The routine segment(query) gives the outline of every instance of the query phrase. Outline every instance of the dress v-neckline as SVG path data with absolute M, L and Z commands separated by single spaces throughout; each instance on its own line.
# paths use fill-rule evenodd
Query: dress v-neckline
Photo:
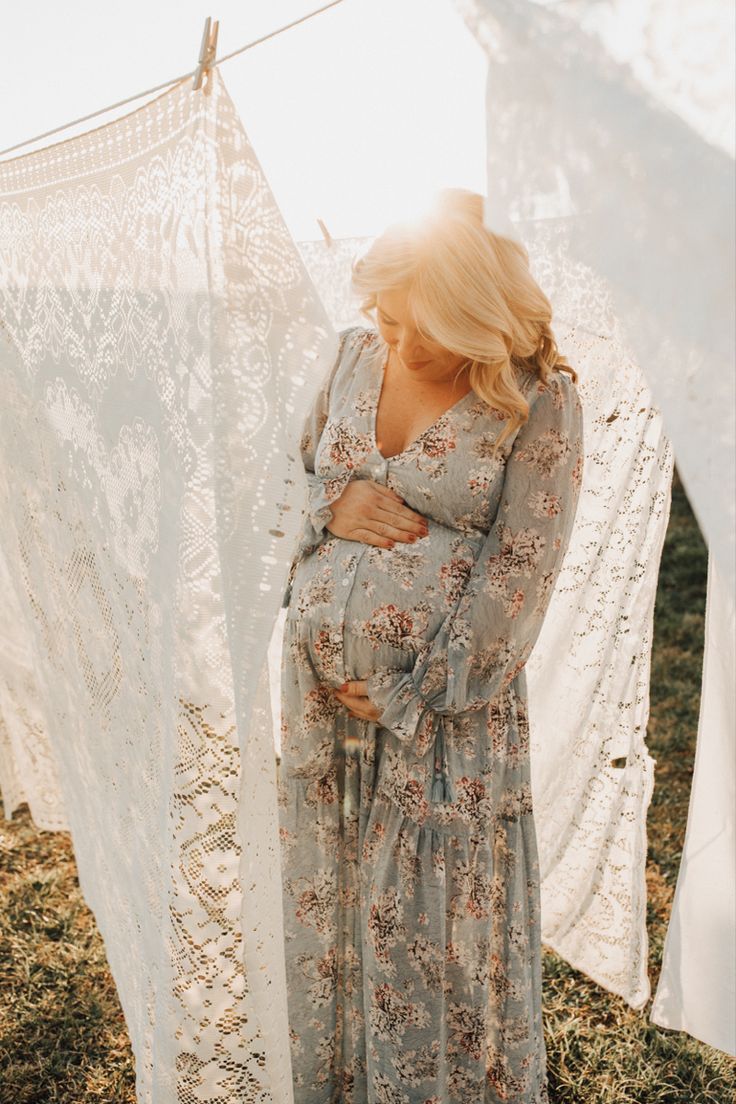
M 449 418 L 465 401 L 470 396 L 476 397 L 472 389 L 467 392 L 450 407 L 439 416 L 402 450 L 389 456 L 385 456 L 379 449 L 377 441 L 377 414 L 384 382 L 387 364 L 391 348 L 380 341 L 378 347 L 380 354 L 376 362 L 378 366 L 378 377 L 377 388 L 374 388 L 374 396 L 371 415 L 371 426 L 372 448 L 383 461 L 392 461 L 400 458 L 411 452 L 428 434 Z

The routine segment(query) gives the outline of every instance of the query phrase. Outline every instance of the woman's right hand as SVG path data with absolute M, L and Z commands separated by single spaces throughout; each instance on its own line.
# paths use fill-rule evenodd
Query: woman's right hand
M 380 547 L 392 547 L 396 541 L 411 542 L 428 533 L 428 523 L 423 516 L 406 506 L 400 496 L 390 488 L 367 479 L 350 479 L 339 498 L 330 504 L 334 517 L 325 527 L 337 537 L 358 541 Z

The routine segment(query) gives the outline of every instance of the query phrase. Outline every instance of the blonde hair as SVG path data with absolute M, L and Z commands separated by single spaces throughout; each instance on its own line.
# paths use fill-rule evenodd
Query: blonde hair
M 472 390 L 509 420 L 495 442 L 494 451 L 528 418 L 529 406 L 519 385 L 520 373 L 530 373 L 546 383 L 553 370 L 568 371 L 576 384 L 579 377 L 558 350 L 551 328 L 552 310 L 550 302 L 530 273 L 528 252 L 519 242 L 492 232 L 483 224 L 484 197 L 465 189 L 442 189 L 433 210 L 417 222 L 392 224 L 352 266 L 352 289 L 361 298 L 360 311 L 373 322 L 378 293 L 407 288 L 410 308 L 421 336 L 470 361 L 469 380 Z

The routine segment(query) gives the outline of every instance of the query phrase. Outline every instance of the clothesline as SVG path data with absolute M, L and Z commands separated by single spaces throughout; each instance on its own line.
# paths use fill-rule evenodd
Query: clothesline
M 0 151 L 1 156 L 66 129 L 171 86 L 194 75 L 195 69 L 147 90 L 138 93 L 125 99 L 19 143 Z M 212 67 L 218 66 L 224 62 L 306 21 L 343 2 L 343 0 L 331 0 L 331 2 L 258 38 L 225 56 L 215 60 Z

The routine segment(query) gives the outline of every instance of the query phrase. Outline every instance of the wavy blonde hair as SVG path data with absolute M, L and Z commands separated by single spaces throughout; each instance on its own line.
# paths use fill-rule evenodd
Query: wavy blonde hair
M 546 383 L 554 369 L 569 372 L 576 384 L 579 376 L 558 350 L 551 328 L 552 310 L 550 302 L 530 273 L 528 252 L 521 243 L 490 231 L 484 224 L 484 196 L 456 188 L 439 191 L 434 208 L 418 222 L 392 224 L 352 266 L 352 289 L 361 298 L 360 311 L 376 325 L 377 295 L 388 290 L 404 289 L 420 335 L 470 360 L 469 381 L 474 392 L 509 419 L 495 443 L 494 451 L 528 418 L 529 406 L 519 385 L 520 374 L 530 373 Z

